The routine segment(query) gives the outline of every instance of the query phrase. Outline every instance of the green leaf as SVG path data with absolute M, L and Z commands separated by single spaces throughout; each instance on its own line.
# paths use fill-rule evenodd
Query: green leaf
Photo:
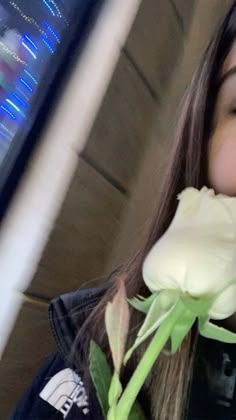
M 179 320 L 185 312 L 185 307 L 181 299 L 177 298 L 176 302 L 173 308 L 167 317 L 160 326 L 153 337 L 131 377 L 126 387 L 119 400 L 117 405 L 117 409 L 118 419 L 123 420 L 127 419 L 133 405 L 144 383 L 156 360 L 160 354 L 164 347 L 167 341 L 170 336 L 174 326 Z
M 138 297 L 132 297 L 134 298 L 127 299 L 131 306 L 138 310 L 147 314 L 150 308 L 152 303 L 155 299 L 158 294 L 159 293 L 154 293 L 149 296 L 150 297 L 145 298 L 139 295 L 136 296 Z
M 234 333 L 230 331 L 211 323 L 208 317 L 204 316 L 199 316 L 199 333 L 203 336 L 207 338 L 227 343 L 236 343 L 236 333 Z
M 180 346 L 183 340 L 192 326 L 196 318 L 196 315 L 191 311 L 186 308 L 184 313 L 178 321 L 174 327 L 171 334 L 171 352 L 172 354 L 176 352 Z
M 141 328 L 138 333 L 137 337 L 133 345 L 127 352 L 124 358 L 124 364 L 126 364 L 135 349 L 155 331 L 169 314 L 175 305 L 177 298 L 177 293 L 172 290 L 163 290 L 155 297 L 147 314 L 144 322 Z
M 106 420 L 116 420 L 116 408 L 117 407 L 113 406 L 109 408 L 108 415 L 107 414 Z
M 119 376 L 118 372 L 114 372 L 114 374 L 112 377 L 111 384 L 108 395 L 108 402 L 110 407 L 116 406 L 116 404 L 118 400 L 121 395 L 122 391 L 122 387 Z
M 133 405 L 130 413 L 128 417 L 128 420 L 146 420 L 146 416 L 145 416 L 142 408 L 138 401 L 139 400 L 136 400 Z
M 204 298 L 203 297 L 197 298 L 193 298 L 188 295 L 182 295 L 181 298 L 186 307 L 196 315 L 196 316 L 201 315 L 206 315 L 211 307 L 217 295 L 214 295 L 210 297 Z
M 100 404 L 104 417 L 107 415 L 109 406 L 108 403 L 108 395 L 112 377 L 111 369 L 108 363 L 105 355 L 97 344 L 91 339 L 90 345 L 89 360 L 89 368 L 92 380 L 94 384 L 96 390 L 96 394 Z
M 121 277 L 118 283 L 118 290 L 113 299 L 112 302 L 108 302 L 105 312 L 105 324 L 114 365 L 116 371 L 119 372 L 121 367 L 124 355 L 126 342 L 129 326 L 130 315 L 129 308 L 127 301 L 126 291 L 124 281 Z
M 111 420 L 117 420 L 118 416 L 118 413 L 116 412 L 117 406 L 117 402 L 122 392 L 122 386 L 120 382 L 119 377 L 117 372 L 115 372 L 112 378 L 111 385 L 109 391 L 109 403 L 110 407 L 108 413 L 108 419 Z M 128 418 L 128 420 L 146 420 L 146 418 L 144 414 L 141 406 L 137 400 L 136 400 L 133 405 L 130 414 Z
M 133 405 L 131 409 L 130 413 L 128 417 L 128 420 L 147 420 L 146 416 L 145 416 L 141 406 L 137 400 L 136 400 Z M 117 407 L 115 406 L 111 407 L 108 414 L 107 420 L 118 420 L 119 418 L 119 416 L 117 412 Z

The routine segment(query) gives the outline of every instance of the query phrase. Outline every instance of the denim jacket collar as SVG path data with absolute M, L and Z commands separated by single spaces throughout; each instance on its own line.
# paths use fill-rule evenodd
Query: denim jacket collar
M 107 281 L 104 285 L 97 287 L 86 289 L 79 289 L 73 292 L 62 295 L 52 300 L 49 305 L 48 315 L 51 328 L 58 351 L 64 360 L 68 357 L 79 329 L 91 311 L 97 304 L 111 284 Z

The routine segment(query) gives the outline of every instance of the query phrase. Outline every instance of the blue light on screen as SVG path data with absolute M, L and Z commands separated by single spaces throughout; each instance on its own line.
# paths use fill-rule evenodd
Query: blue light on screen
M 14 98 L 18 100 L 20 104 L 24 106 L 26 108 L 28 108 L 28 104 L 18 95 L 14 92 L 13 91 L 12 95 Z
M 22 85 L 17 85 L 16 83 L 16 90 L 21 93 L 19 94 L 24 97 L 28 104 L 29 98 L 26 94 L 22 89 L 22 87 L 25 85 L 20 84 Z M 20 80 L 17 81 L 20 82 Z M 27 92 L 28 94 L 28 89 Z
M 7 97 L 6 101 L 9 105 L 13 107 L 23 118 L 25 118 L 25 114 L 13 101 L 8 98 Z
M 14 154 L 17 149 L 11 148 L 11 143 L 23 141 L 33 123 L 49 89 L 51 83 L 57 75 L 57 70 L 59 66 L 65 63 L 66 59 L 67 49 L 72 39 L 74 28 L 74 20 L 80 12 L 80 1 L 83 2 L 82 13 L 86 13 L 86 4 L 91 2 L 85 0 L 10 0 L 0 1 L 0 9 L 4 8 L 2 27 L 2 36 L 0 40 L 0 46 L 2 50 L 1 61 L 4 74 L 1 81 L 0 100 L 0 178 L 1 176 L 1 166 L 4 159 L 7 161 L 9 154 Z M 78 22 L 83 20 L 78 15 Z M 83 26 L 81 22 L 81 28 L 83 33 Z
M 32 93 L 33 92 L 33 88 L 24 80 L 26 79 L 21 78 L 19 79 L 22 84 Z
M 22 37 L 24 38 L 28 41 L 35 50 L 38 51 L 38 48 L 34 41 L 33 41 L 29 35 L 26 34 Z
M 53 5 L 57 12 L 57 14 L 61 19 L 62 15 L 61 12 L 58 6 L 54 0 L 50 0 L 50 1 Z
M 41 38 L 42 40 L 51 52 L 52 53 L 56 52 L 55 51 L 55 48 L 51 41 L 45 36 L 43 35 Z
M 60 43 L 60 38 L 58 34 L 57 33 L 47 21 L 44 21 L 45 24 L 50 33 L 53 35 L 57 42 L 58 43 Z
M 45 5 L 53 16 L 56 16 L 53 10 L 46 0 L 42 0 Z
M 20 112 L 20 110 L 11 100 L 7 98 L 6 101 L 6 102 L 12 106 L 17 112 Z
M 16 116 L 7 108 L 3 105 L 1 105 L 0 108 L 9 116 L 14 120 L 16 120 Z
M 23 40 L 22 44 L 33 57 L 35 60 L 37 58 L 33 51 L 32 51 L 28 45 L 27 46 Z
M 24 71 L 37 86 L 38 82 L 35 78 L 28 70 L 24 69 Z
M 4 124 L 0 122 L 0 128 L 1 126 L 4 130 L 5 131 L 10 135 L 14 134 L 4 125 Z

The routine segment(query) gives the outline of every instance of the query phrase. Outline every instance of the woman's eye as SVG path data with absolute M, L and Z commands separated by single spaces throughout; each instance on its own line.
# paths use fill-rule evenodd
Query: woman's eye
M 231 116 L 232 115 L 236 115 L 236 107 L 232 109 L 230 111 Z

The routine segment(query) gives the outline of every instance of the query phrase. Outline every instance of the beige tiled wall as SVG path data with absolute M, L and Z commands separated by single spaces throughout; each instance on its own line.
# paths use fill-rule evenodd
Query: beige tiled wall
M 177 17 L 172 1 L 162 1 L 150 0 L 142 2 L 139 12 L 127 42 L 126 48 L 129 54 L 140 71 L 145 78 L 157 97 L 160 99 L 168 85 L 172 76 L 177 63 L 181 57 L 183 49 L 183 32 L 180 22 Z
M 136 177 L 139 165 L 142 160 L 143 154 L 148 146 L 150 128 L 154 120 L 157 110 L 157 102 L 148 89 L 127 54 L 123 51 L 106 95 L 91 133 L 81 156 L 110 178 L 128 194 Z
M 27 292 L 29 294 L 47 299 L 75 289 L 81 284 L 92 279 L 96 273 L 100 275 L 111 251 L 111 245 L 117 236 L 120 229 L 121 218 L 127 203 L 127 197 L 110 183 L 98 172 L 81 158 L 74 178 L 60 213 L 59 217 L 47 244 L 37 271 Z

